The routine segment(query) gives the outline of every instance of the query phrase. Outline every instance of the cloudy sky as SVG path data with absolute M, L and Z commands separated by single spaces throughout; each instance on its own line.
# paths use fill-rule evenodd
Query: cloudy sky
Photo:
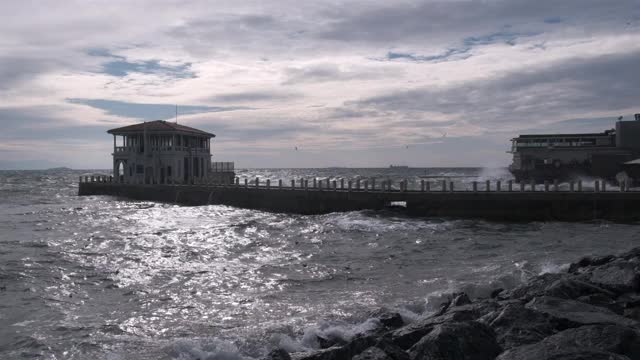
M 79 168 L 109 168 L 112 139 L 105 130 L 145 120 L 172 119 L 179 104 L 179 122 L 215 133 L 214 160 L 236 162 L 237 167 L 389 166 L 394 163 L 415 166 L 507 166 L 509 139 L 520 132 L 599 131 L 610 128 L 621 114 L 627 119 L 640 110 L 640 0 L 574 0 L 300 1 L 84 0 L 46 1 L 2 0 L 0 10 L 0 168 L 38 168 L 60 166 Z

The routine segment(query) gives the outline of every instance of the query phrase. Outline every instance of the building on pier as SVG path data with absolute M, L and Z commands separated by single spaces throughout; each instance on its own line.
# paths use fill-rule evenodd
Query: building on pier
M 218 172 L 222 166 L 217 163 L 212 166 L 211 159 L 211 140 L 215 135 L 207 132 L 172 122 L 157 120 L 127 126 L 109 130 L 108 133 L 113 135 L 113 166 L 114 180 L 119 183 L 142 184 L 184 184 L 211 182 L 214 175 L 223 175 Z M 222 167 L 227 176 L 234 176 L 232 163 L 223 163 L 229 165 Z
M 518 182 L 522 180 L 533 180 L 540 182 L 546 180 L 579 178 L 583 176 L 596 177 L 612 180 L 616 180 L 620 177 L 625 178 L 629 176 L 625 171 L 625 163 L 640 157 L 640 114 L 635 114 L 635 121 L 619 121 L 615 123 L 615 128 L 598 133 L 550 134 L 522 135 L 512 140 L 512 147 L 513 161 L 509 169 Z

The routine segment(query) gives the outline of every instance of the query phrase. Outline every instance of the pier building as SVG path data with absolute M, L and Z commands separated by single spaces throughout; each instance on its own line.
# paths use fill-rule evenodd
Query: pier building
M 563 179 L 575 179 L 585 176 L 615 180 L 622 177 L 628 181 L 629 177 L 625 170 L 625 163 L 640 157 L 640 114 L 635 114 L 635 121 L 619 121 L 615 123 L 615 128 L 598 133 L 550 134 L 528 134 L 512 139 L 512 148 L 510 152 L 514 157 L 509 169 L 517 181 L 523 180 L 527 181 L 532 180 L 539 182 L 546 180 Z
M 211 140 L 216 135 L 198 129 L 172 122 L 157 120 L 111 129 L 106 132 L 113 135 L 113 172 L 115 182 L 127 184 L 190 184 L 207 182 L 213 177 L 229 176 L 233 178 L 233 163 L 211 163 Z

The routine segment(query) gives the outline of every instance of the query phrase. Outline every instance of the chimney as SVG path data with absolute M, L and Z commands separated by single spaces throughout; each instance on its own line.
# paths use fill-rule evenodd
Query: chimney
M 638 121 L 640 121 L 640 113 L 638 113 L 633 116 L 635 116 L 635 120 Z

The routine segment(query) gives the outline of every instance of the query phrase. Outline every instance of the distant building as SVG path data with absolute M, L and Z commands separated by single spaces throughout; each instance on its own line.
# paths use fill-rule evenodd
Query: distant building
M 522 135 L 512 140 L 512 147 L 513 161 L 509 168 L 517 181 L 526 180 L 533 180 L 537 181 L 573 178 L 583 176 L 601 177 L 607 179 L 613 179 L 624 170 L 624 163 L 640 157 L 640 114 L 635 114 L 635 121 L 618 121 L 614 129 L 598 133 L 550 134 Z
M 114 135 L 113 150 L 113 174 L 116 182 L 134 184 L 177 184 L 200 183 L 211 181 L 212 166 L 211 159 L 211 140 L 215 135 L 204 131 L 167 121 L 158 120 L 131 125 L 109 130 L 108 133 Z M 215 169 L 233 174 L 233 163 L 222 163 L 231 165 L 223 166 L 216 162 Z

